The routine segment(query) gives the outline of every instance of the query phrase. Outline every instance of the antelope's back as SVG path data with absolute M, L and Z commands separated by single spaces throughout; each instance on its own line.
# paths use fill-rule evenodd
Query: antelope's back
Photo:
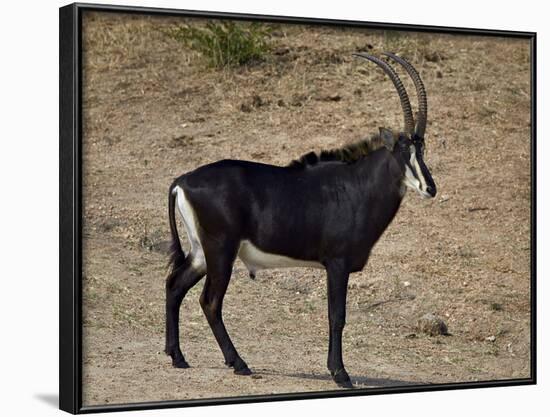
M 282 215 L 281 211 L 288 209 L 288 197 L 296 194 L 296 182 L 290 177 L 288 168 L 252 162 L 236 160 L 222 160 L 217 162 L 200 167 L 180 177 L 175 183 L 183 188 L 188 199 L 196 214 L 201 227 L 205 231 L 210 234 L 216 235 L 220 233 L 234 233 L 240 240 L 252 234 L 259 228 L 264 228 Z

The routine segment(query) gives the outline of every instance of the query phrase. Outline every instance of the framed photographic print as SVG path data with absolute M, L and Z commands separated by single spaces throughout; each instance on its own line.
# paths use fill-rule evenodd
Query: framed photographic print
M 143 409 L 528 384 L 536 382 L 535 330 L 535 91 L 536 33 L 113 6 L 73 4 L 60 8 L 60 408 L 71 413 Z

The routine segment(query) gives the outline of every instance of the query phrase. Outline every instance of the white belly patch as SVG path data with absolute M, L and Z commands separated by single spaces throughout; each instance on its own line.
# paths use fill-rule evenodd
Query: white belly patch
M 323 264 L 313 261 L 309 261 L 296 259 L 280 255 L 264 252 L 258 248 L 248 240 L 241 241 L 238 256 L 248 268 L 250 272 L 255 272 L 259 270 L 266 269 L 294 267 L 308 267 L 323 268 Z

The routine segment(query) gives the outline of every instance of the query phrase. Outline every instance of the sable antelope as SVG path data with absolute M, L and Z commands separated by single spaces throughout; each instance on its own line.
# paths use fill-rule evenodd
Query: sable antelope
M 327 273 L 329 329 L 330 333 L 327 366 L 335 382 L 342 387 L 351 388 L 352 384 L 343 364 L 341 342 L 345 320 L 347 287 L 349 274 L 364 269 L 373 246 L 393 219 L 408 187 L 427 198 L 436 196 L 436 186 L 423 160 L 424 136 L 427 120 L 427 97 L 421 78 L 412 65 L 394 54 L 384 53 L 391 59 L 403 66 L 414 82 L 418 98 L 418 111 L 416 125 L 407 93 L 396 71 L 386 62 L 369 54 L 359 53 L 354 55 L 375 63 L 383 69 L 396 87 L 404 114 L 404 132 L 394 133 L 385 127 L 369 139 L 337 149 L 307 154 L 283 167 L 238 160 L 223 160 L 200 167 L 177 178 L 169 188 L 169 219 L 172 238 L 171 270 L 166 283 L 166 354 L 171 355 L 173 366 L 180 368 L 189 367 L 179 346 L 179 309 L 185 294 L 206 275 L 200 303 L 228 366 L 233 367 L 236 374 L 249 375 L 251 371 L 234 346 L 226 330 L 222 317 L 222 302 L 231 277 L 233 263 L 238 256 L 249 269 L 251 277 L 260 269 L 303 266 L 324 268 Z M 175 212 L 176 206 L 182 218 L 191 247 L 187 255 L 183 253 L 176 226 Z

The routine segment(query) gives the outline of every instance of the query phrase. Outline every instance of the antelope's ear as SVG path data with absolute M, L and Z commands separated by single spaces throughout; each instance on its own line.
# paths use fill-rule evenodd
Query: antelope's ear
M 395 143 L 396 143 L 396 138 L 392 131 L 386 128 L 380 127 L 379 129 L 381 141 L 388 150 L 393 151 Z

